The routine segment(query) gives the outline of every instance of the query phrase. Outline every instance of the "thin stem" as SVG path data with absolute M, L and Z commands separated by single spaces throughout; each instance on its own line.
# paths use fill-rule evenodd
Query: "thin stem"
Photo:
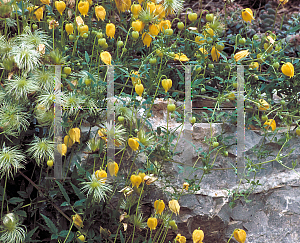
M 3 214 L 3 209 L 5 196 L 7 181 L 7 172 L 5 178 L 5 183 L 4 188 L 2 201 L 1 214 L 1 219 Z

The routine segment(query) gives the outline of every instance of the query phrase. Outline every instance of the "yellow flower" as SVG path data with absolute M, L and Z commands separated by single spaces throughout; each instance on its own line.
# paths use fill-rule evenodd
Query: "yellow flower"
M 159 24 L 160 28 L 160 31 L 164 32 L 164 30 L 171 28 L 171 22 L 168 20 L 162 20 L 162 22 L 161 20 Z
M 177 53 L 176 55 L 175 53 L 174 60 L 185 61 L 189 61 L 188 57 L 184 54 L 182 53 Z
M 152 43 L 152 38 L 150 34 L 145 32 L 146 33 L 143 33 L 142 37 L 143 43 L 145 46 L 150 47 L 151 41 Z
M 240 243 L 244 243 L 246 240 L 246 232 L 244 230 L 240 229 L 235 229 L 233 235 L 234 233 L 234 238 Z
M 66 6 L 65 2 L 61 1 L 56 1 L 55 3 L 55 7 L 60 14 L 62 15 L 63 11 L 65 10 Z
M 287 0 L 280 0 L 280 1 L 283 5 L 287 3 L 289 1 Z
M 100 57 L 102 61 L 103 62 L 107 65 L 111 65 L 112 58 L 110 53 L 106 51 L 102 51 L 104 52 L 101 52 Z
M 27 9 L 29 12 L 30 13 L 34 10 L 34 6 L 29 6 L 31 7 L 27 7 Z
M 161 4 L 160 4 L 156 5 L 156 7 L 154 13 L 157 17 L 158 16 L 159 19 L 165 18 L 165 10 L 163 5 Z
M 85 17 L 88 13 L 89 7 L 89 3 L 88 1 L 82 2 L 84 1 L 80 1 L 78 5 L 78 9 L 81 14 Z
M 204 37 L 198 36 L 195 37 L 195 41 L 197 44 L 201 44 L 205 43 L 205 41 Z
M 52 21 L 51 19 L 49 23 L 49 27 L 50 31 L 52 29 L 54 29 L 59 26 L 59 25 L 58 21 L 52 19 Z
M 242 12 L 242 19 L 247 22 L 250 22 L 250 24 L 253 19 L 254 21 L 253 13 L 251 9 L 249 8 L 245 8 L 247 9 L 243 9 Z
M 204 34 L 209 34 L 212 38 L 214 35 L 214 33 L 213 29 L 209 28 L 206 29 Z
M 211 52 L 211 54 L 213 61 L 218 61 L 219 57 L 220 57 L 220 53 L 219 52 L 216 48 L 217 47 L 213 46 Z
M 157 219 L 155 218 L 148 218 L 147 222 L 147 226 L 151 229 L 149 230 L 155 230 L 157 226 Z
M 150 13 L 151 13 L 156 9 L 156 5 L 152 2 L 148 2 L 147 5 L 148 10 L 149 8 Z
M 177 215 L 177 213 L 178 215 L 180 210 L 180 206 L 178 202 L 178 201 L 173 199 L 174 200 L 169 201 L 169 207 L 171 211 Z
M 180 235 L 182 234 L 177 234 L 176 238 L 175 239 L 176 242 L 182 243 L 186 243 L 186 237 L 182 236 Z
M 84 33 L 88 33 L 89 28 L 88 27 L 87 25 L 83 25 L 79 27 L 79 32 L 82 37 Z
M 135 31 L 141 32 L 142 31 L 144 27 L 144 23 L 142 21 L 138 20 L 132 22 L 132 26 Z
M 132 4 L 131 7 L 131 11 L 135 19 L 136 18 L 138 17 L 140 12 L 141 12 L 142 8 L 140 4 Z
M 105 183 L 106 182 L 107 174 L 104 170 L 98 170 L 96 171 L 95 172 L 95 178 L 96 176 L 97 180 L 101 180 L 102 183 Z
M 188 190 L 189 186 L 189 183 L 185 182 L 183 184 L 183 189 Z
M 207 57 L 208 52 L 206 51 L 204 47 L 202 47 L 198 49 L 202 52 L 202 54 L 206 55 L 205 56 L 205 60 Z
M 259 103 L 258 107 L 260 111 L 264 111 L 268 110 L 270 106 L 265 100 L 261 99 L 259 101 L 260 105 Z
M 274 119 L 268 119 L 264 124 L 264 126 L 267 130 L 270 126 L 273 132 L 276 128 L 276 123 Z
M 77 15 L 76 20 L 77 27 L 81 27 L 80 26 L 84 25 L 84 23 L 83 19 L 79 16 L 78 17 Z
M 106 35 L 111 38 L 114 38 L 115 32 L 115 25 L 113 23 L 110 23 L 106 24 Z
M 283 63 L 281 70 L 283 74 L 290 77 L 290 78 L 294 76 L 294 67 L 292 63 L 288 62 L 284 64 Z
M 131 0 L 115 0 L 116 6 L 119 12 L 125 12 L 125 11 L 130 9 L 131 4 Z
M 68 34 L 69 35 L 74 33 L 74 28 L 72 23 L 69 23 L 65 25 L 65 29 Z
M 259 65 L 259 63 L 257 62 L 252 62 L 250 66 L 249 67 L 254 70 L 257 69 L 258 69 Z
M 81 228 L 82 226 L 83 228 L 83 222 L 81 216 L 77 214 L 74 215 L 76 216 L 72 216 L 73 223 L 77 226 Z
M 139 71 L 135 71 L 131 74 L 133 74 L 131 77 L 132 83 L 134 87 L 138 82 L 138 80 L 141 80 L 139 78 L 140 76 L 138 72 Z
M 135 90 L 137 94 L 141 97 L 144 90 L 143 84 L 136 84 L 135 86 Z
M 138 175 L 142 178 L 142 182 L 144 182 L 144 179 L 146 175 L 145 173 L 139 173 Z
M 64 144 L 68 146 L 67 147 L 71 148 L 74 143 L 72 139 L 69 135 L 66 135 L 64 138 Z
M 139 139 L 137 138 L 129 138 L 128 141 L 129 146 L 133 149 L 132 150 L 136 151 L 138 149 L 139 145 L 139 142 L 138 144 Z
M 156 212 L 157 213 L 161 215 L 163 211 L 165 208 L 165 202 L 164 204 L 163 200 L 156 200 L 154 203 L 154 208 Z
M 98 20 L 98 22 L 100 18 L 103 22 L 104 20 L 106 15 L 106 11 L 104 7 L 102 6 L 96 6 L 95 9 L 95 13 Z
M 100 128 L 102 129 L 98 130 L 98 135 L 101 136 L 99 137 L 105 141 L 107 141 L 106 135 L 103 133 L 106 133 L 105 128 Z
M 111 176 L 117 176 L 118 170 L 119 172 L 119 167 L 117 163 L 115 162 L 109 162 L 107 165 L 108 170 Z
M 159 34 L 159 30 L 160 30 L 159 26 L 154 24 L 151 24 L 149 27 L 149 33 L 153 36 L 157 36 Z
M 63 156 L 65 156 L 67 152 L 67 148 L 66 144 L 59 144 L 57 147 L 58 152 Z
M 172 86 L 172 80 L 170 79 L 163 79 L 162 81 L 162 85 L 165 90 L 165 92 L 169 92 L 168 91 Z
M 202 243 L 202 242 L 204 238 L 204 232 L 202 230 L 198 229 L 194 230 L 192 235 L 193 243 Z
M 40 0 L 41 2 L 42 3 L 48 5 L 49 5 L 51 1 L 49 0 Z
M 240 51 L 234 55 L 234 58 L 236 62 L 237 62 L 243 58 L 249 55 L 250 54 L 248 50 L 242 50 L 244 51 Z
M 43 7 L 41 7 L 37 9 L 34 13 L 38 21 L 40 21 L 43 17 Z
M 132 184 L 132 187 L 136 186 L 138 188 L 141 183 L 142 183 L 142 179 L 141 176 L 137 175 L 131 175 L 130 179 Z
M 70 128 L 69 135 L 74 142 L 78 142 L 80 145 L 80 141 L 81 133 L 79 128 L 72 128 L 71 130 Z

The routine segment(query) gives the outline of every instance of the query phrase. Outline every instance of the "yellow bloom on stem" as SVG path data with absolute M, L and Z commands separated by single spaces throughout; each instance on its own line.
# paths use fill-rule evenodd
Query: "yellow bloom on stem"
M 129 138 L 128 141 L 129 146 L 133 149 L 132 150 L 136 151 L 138 149 L 139 145 L 138 140 L 139 142 L 139 139 L 134 137 L 133 138 Z
M 76 19 L 76 23 L 77 27 L 79 27 L 85 24 L 84 23 L 84 22 L 82 18 L 80 17 L 82 16 L 77 16 Z
M 244 243 L 246 240 L 246 232 L 244 230 L 240 229 L 235 229 L 233 235 L 234 233 L 234 238 L 240 243 Z
M 119 12 L 125 12 L 125 11 L 130 9 L 131 4 L 131 0 L 115 0 L 116 6 Z
M 162 20 L 162 22 L 161 20 L 159 24 L 160 28 L 160 31 L 164 32 L 164 30 L 171 28 L 171 22 L 168 20 Z
M 136 84 L 135 86 L 135 90 L 137 94 L 141 97 L 144 90 L 143 84 Z
M 148 10 L 149 8 L 150 13 L 151 13 L 156 9 L 156 5 L 152 2 L 148 2 L 147 5 Z
M 250 24 L 253 19 L 254 21 L 253 13 L 251 9 L 249 8 L 245 8 L 247 9 L 243 9 L 242 12 L 242 19 L 246 22 L 250 22 Z
M 83 25 L 79 27 L 79 32 L 82 37 L 84 33 L 88 33 L 89 28 L 88 27 L 87 25 Z
M 182 53 L 177 53 L 176 55 L 175 53 L 174 60 L 185 61 L 189 61 L 188 57 L 184 54 Z
M 268 119 L 264 124 L 264 126 L 267 130 L 270 126 L 273 132 L 276 128 L 276 123 L 274 119 Z
M 165 90 L 165 92 L 169 92 L 168 91 L 172 86 L 172 80 L 170 79 L 163 79 L 162 81 L 162 85 Z
M 156 5 L 156 7 L 154 13 L 157 17 L 158 16 L 159 19 L 165 18 L 165 9 L 163 5 L 161 4 L 160 4 Z
M 181 234 L 177 234 L 177 235 L 175 239 L 176 242 L 182 243 L 186 243 L 186 237 L 182 236 Z
M 80 145 L 80 142 L 81 132 L 79 128 L 72 128 L 71 130 L 70 128 L 69 135 L 74 142 L 78 142 Z
M 150 34 L 145 32 L 146 33 L 143 33 L 142 37 L 143 43 L 145 46 L 150 47 L 151 41 L 152 43 L 152 38 Z
M 178 202 L 179 201 L 172 199 L 174 200 L 169 201 L 169 204 L 168 204 L 171 211 L 177 215 L 177 213 L 178 215 L 180 210 L 180 206 Z
M 115 34 L 115 25 L 113 23 L 110 23 L 106 24 L 106 35 L 111 38 L 114 38 Z
M 102 6 L 96 6 L 95 9 L 95 14 L 99 22 L 99 19 L 102 19 L 100 20 L 104 21 L 106 15 L 106 11 L 104 7 Z
M 280 0 L 280 1 L 283 5 L 287 3 L 289 1 L 287 0 Z
M 213 61 L 218 61 L 219 57 L 220 57 L 220 53 L 219 52 L 216 48 L 217 47 L 213 46 L 211 52 L 211 54 Z
M 134 71 L 132 74 L 131 78 L 133 86 L 134 86 L 139 83 L 138 82 L 140 76 L 138 72 L 139 71 Z
M 202 242 L 204 238 L 204 233 L 203 231 L 199 229 L 195 229 L 193 232 L 192 236 L 193 242 L 194 243 L 202 243 Z
M 58 152 L 63 156 L 65 156 L 67 152 L 67 145 L 65 144 L 59 144 L 57 147 Z
M 145 173 L 141 173 L 141 171 L 138 175 L 142 178 L 142 182 L 144 182 L 144 179 L 146 175 Z
M 49 5 L 51 1 L 49 0 L 40 0 L 41 2 L 42 3 L 48 5 Z
M 62 15 L 63 11 L 65 10 L 66 6 L 65 2 L 61 1 L 56 1 L 55 3 L 55 7 L 60 14 Z
M 51 19 L 49 23 L 49 27 L 50 31 L 52 29 L 54 29 L 59 26 L 59 25 L 58 21 L 57 21 L 53 19 L 52 20 Z
M 97 180 L 101 180 L 102 183 L 105 183 L 107 178 L 107 173 L 103 170 L 98 170 L 96 171 L 95 172 L 95 178 L 96 176 Z
M 151 24 L 149 27 L 149 33 L 153 36 L 157 36 L 159 34 L 159 30 L 160 30 L 159 26 L 154 24 Z
M 69 23 L 65 25 L 65 29 L 68 35 L 75 33 L 74 32 L 74 28 L 72 23 Z
M 138 17 L 140 12 L 141 12 L 142 8 L 140 4 L 132 4 L 131 7 L 131 11 L 135 19 L 136 18 Z
M 72 216 L 73 223 L 77 226 L 81 228 L 82 226 L 83 228 L 83 222 L 81 216 L 77 214 L 74 215 L 76 216 Z
M 107 165 L 108 170 L 111 176 L 117 176 L 118 170 L 119 172 L 119 167 L 117 163 L 115 162 L 109 162 Z
M 294 67 L 292 63 L 288 62 L 284 64 L 283 64 L 281 68 L 282 73 L 285 75 L 290 77 L 290 78 L 294 76 Z
M 137 21 L 133 21 L 131 25 L 135 31 L 141 32 L 143 29 L 145 24 L 141 21 L 139 20 L 135 20 Z
M 68 145 L 66 146 L 70 148 L 71 148 L 74 143 L 74 142 L 70 136 L 68 135 L 67 134 L 64 138 L 64 144 Z
M 132 184 L 132 187 L 136 186 L 138 188 L 141 183 L 142 183 L 142 179 L 141 176 L 137 175 L 131 175 L 130 179 Z
M 254 70 L 259 68 L 259 63 L 257 62 L 252 62 L 249 67 Z
M 236 62 L 237 62 L 243 58 L 249 55 L 250 54 L 248 50 L 242 50 L 244 51 L 240 51 L 234 55 L 234 58 Z
M 147 222 L 147 226 L 151 229 L 149 230 L 155 230 L 157 226 L 157 219 L 155 218 L 148 218 Z
M 259 103 L 258 107 L 260 111 L 265 111 L 269 109 L 270 107 L 270 106 L 265 100 L 261 99 L 259 101 L 260 105 Z
M 165 204 L 163 200 L 156 200 L 154 203 L 154 208 L 156 212 L 157 213 L 161 215 L 163 211 L 165 208 Z
M 34 13 L 38 21 L 40 21 L 43 17 L 43 7 L 41 7 L 37 9 Z
M 102 129 L 98 130 L 98 135 L 101 136 L 99 137 L 105 141 L 107 141 L 106 135 L 103 133 L 106 133 L 105 128 L 100 128 Z
M 205 43 L 205 38 L 204 38 L 200 36 L 196 36 L 195 38 L 195 42 L 198 44 L 202 44 Z
M 104 52 L 101 52 L 100 57 L 102 61 L 103 62 L 107 65 L 111 65 L 112 58 L 110 53 L 106 51 L 102 51 Z
M 188 190 L 189 186 L 189 183 L 185 182 L 183 184 L 183 189 Z
M 88 13 L 89 7 L 89 3 L 88 1 L 82 2 L 84 1 L 80 1 L 78 5 L 78 9 L 81 14 L 85 17 Z

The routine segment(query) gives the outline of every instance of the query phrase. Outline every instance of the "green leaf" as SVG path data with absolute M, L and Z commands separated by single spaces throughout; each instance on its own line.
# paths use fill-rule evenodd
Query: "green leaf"
M 120 239 L 121 243 L 125 243 L 125 240 L 122 234 L 121 229 L 120 232 Z
M 89 56 L 86 50 L 85 53 L 85 59 L 88 64 L 90 61 L 90 60 Z
M 32 230 L 26 234 L 25 242 L 28 242 L 26 241 L 31 242 L 32 242 L 31 239 L 31 238 L 35 232 L 39 227 L 38 226 L 36 227 Z
M 18 197 L 13 197 L 9 199 L 8 202 L 15 205 L 19 203 L 24 201 L 25 200 Z
M 27 217 L 27 213 L 25 211 L 21 211 L 17 210 L 19 211 L 15 211 L 16 214 L 23 217 Z
M 41 215 L 44 219 L 46 223 L 46 224 L 50 230 L 51 233 L 56 235 L 58 234 L 58 230 L 54 224 L 49 218 L 42 214 Z
M 86 199 L 85 195 L 80 191 L 81 190 L 77 188 L 74 184 L 70 183 L 75 193 L 80 200 Z
M 85 203 L 86 199 L 81 199 L 83 200 L 76 201 L 73 206 L 75 207 L 84 206 L 84 201 Z
M 61 183 L 56 180 L 55 181 L 58 185 L 60 189 L 60 190 L 62 193 L 67 202 L 70 203 L 70 200 L 69 196 L 68 196 L 66 191 L 61 184 Z

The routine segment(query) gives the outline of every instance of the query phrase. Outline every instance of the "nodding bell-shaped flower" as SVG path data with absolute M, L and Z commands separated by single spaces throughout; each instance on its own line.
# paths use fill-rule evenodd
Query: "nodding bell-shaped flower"
M 83 222 L 81 216 L 77 214 L 73 215 L 75 216 L 72 216 L 73 223 L 77 226 L 81 228 L 82 226 L 83 228 Z
M 65 29 L 68 35 L 75 33 L 74 32 L 74 28 L 72 23 L 69 23 L 65 25 Z
M 137 21 L 133 21 L 131 25 L 135 31 L 141 32 L 143 29 L 145 24 L 141 21 L 139 20 L 135 20 Z
M 165 92 L 169 92 L 168 91 L 172 86 L 172 80 L 170 79 L 163 79 L 162 81 L 162 85 L 165 90 Z
M 246 232 L 244 230 L 240 229 L 235 229 L 233 234 L 235 239 L 240 243 L 244 243 L 246 240 Z
M 149 33 L 153 36 L 157 36 L 158 35 L 160 30 L 159 25 L 151 24 L 149 27 Z
M 138 149 L 139 145 L 139 142 L 138 144 L 139 139 L 137 138 L 129 138 L 128 141 L 129 146 L 133 149 L 132 150 L 136 151 Z
M 234 58 L 236 62 L 237 62 L 243 58 L 249 55 L 250 54 L 248 50 L 242 50 L 244 51 L 240 51 L 234 55 Z
M 157 226 L 157 219 L 155 218 L 148 218 L 147 222 L 147 226 L 151 229 L 149 230 L 155 230 Z
M 219 52 L 216 48 L 217 47 L 213 46 L 211 52 L 211 54 L 213 61 L 218 61 L 219 57 L 220 57 L 220 53 Z
M 97 180 L 101 180 L 102 183 L 105 183 L 107 178 L 107 174 L 106 171 L 102 170 L 99 170 L 95 171 L 95 178 L 96 176 Z
M 179 201 L 172 199 L 174 200 L 169 201 L 169 207 L 171 211 L 177 215 L 178 215 L 180 210 L 180 206 L 178 202 Z
M 65 156 L 67 152 L 67 145 L 65 144 L 59 144 L 57 147 L 58 152 L 63 156 Z
M 132 75 L 131 78 L 133 86 L 134 86 L 139 83 L 139 79 L 140 75 L 139 75 L 138 71 L 134 71 L 133 73 L 132 71 Z
M 264 124 L 264 126 L 267 130 L 270 126 L 273 132 L 276 128 L 276 123 L 274 119 L 268 119 Z
M 115 162 L 109 162 L 107 165 L 108 170 L 110 175 L 113 176 L 117 176 L 118 170 L 119 172 L 119 167 L 117 163 Z
M 38 21 L 41 21 L 39 20 L 43 19 L 43 10 L 44 12 L 43 7 L 39 7 L 34 13 Z
M 137 18 L 138 17 L 140 12 L 141 12 L 142 8 L 140 4 L 132 4 L 131 7 L 131 11 L 133 15 L 134 18 Z
M 186 237 L 181 235 L 182 234 L 177 234 L 176 239 L 175 237 L 175 242 L 182 243 L 186 243 Z
M 154 206 L 156 213 L 157 213 L 161 215 L 163 211 L 165 208 L 165 204 L 163 200 L 157 200 L 154 202 Z
M 142 182 L 142 177 L 138 175 L 131 175 L 130 179 L 132 184 L 132 187 L 136 186 L 138 188 L 139 186 Z
M 259 106 L 258 107 L 260 111 L 265 111 L 269 109 L 270 107 L 270 106 L 265 100 L 261 99 L 259 101 Z
M 87 25 L 81 25 L 79 28 L 79 32 L 82 37 L 84 33 L 88 33 L 89 29 Z
M 64 144 L 68 145 L 66 146 L 70 148 L 71 148 L 74 143 L 73 139 L 68 135 L 67 134 L 64 138 Z
M 102 6 L 96 6 L 95 9 L 95 13 L 98 20 L 98 22 L 100 18 L 103 22 L 104 20 L 106 15 L 106 11 L 104 7 Z
M 135 90 L 137 94 L 141 97 L 144 90 L 143 84 L 136 84 L 135 86 Z
M 113 23 L 110 23 L 106 24 L 106 35 L 111 38 L 114 38 L 115 32 L 115 25 Z
M 111 65 L 112 58 L 110 53 L 106 51 L 102 51 L 104 52 L 101 52 L 100 57 L 103 62 L 107 65 Z
M 150 34 L 145 32 L 144 34 L 143 32 L 142 38 L 144 46 L 150 47 L 151 41 L 152 43 L 152 38 Z
M 250 22 L 250 24 L 253 19 L 254 21 L 253 13 L 251 9 L 249 8 L 245 8 L 247 9 L 243 9 L 242 12 L 242 19 L 246 22 Z
M 288 62 L 284 64 L 283 63 L 281 70 L 283 74 L 290 77 L 290 78 L 294 76 L 294 67 L 292 63 Z
M 192 235 L 193 243 L 202 243 L 202 242 L 204 238 L 204 232 L 198 228 L 199 229 L 196 229 L 194 230 Z
M 56 1 L 55 3 L 55 7 L 60 14 L 62 15 L 63 11 L 65 10 L 66 6 L 65 2 L 61 1 Z
M 89 9 L 89 3 L 88 1 L 82 2 L 84 1 L 80 1 L 78 5 L 78 9 L 81 14 L 85 17 L 88 13 Z
M 79 128 L 72 128 L 71 130 L 70 128 L 69 135 L 75 144 L 76 141 L 77 142 L 80 144 L 80 141 L 81 133 Z

